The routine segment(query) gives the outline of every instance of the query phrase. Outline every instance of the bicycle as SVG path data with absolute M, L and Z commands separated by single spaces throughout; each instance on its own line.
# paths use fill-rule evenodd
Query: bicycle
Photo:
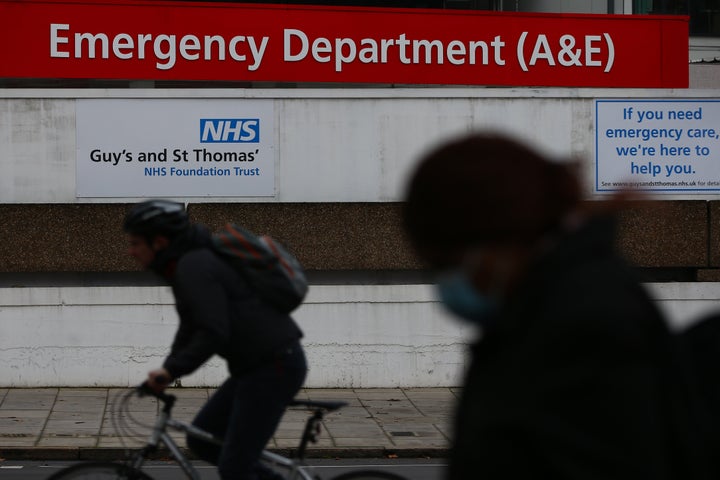
M 222 445 L 222 440 L 191 424 L 172 418 L 171 413 L 177 399 L 174 395 L 165 393 L 155 393 L 143 384 L 129 391 L 121 400 L 121 408 L 125 408 L 131 396 L 152 396 L 162 402 L 162 408 L 157 416 L 146 444 L 129 455 L 127 459 L 121 462 L 105 461 L 87 461 L 66 467 L 52 474 L 47 480 L 88 480 L 92 479 L 141 480 L 153 480 L 143 469 L 143 464 L 164 445 L 172 457 L 189 479 L 200 480 L 199 472 L 168 433 L 169 429 L 218 445 Z M 344 401 L 316 401 L 295 399 L 290 405 L 310 409 L 311 413 L 306 422 L 300 442 L 293 456 L 288 457 L 266 450 L 262 452 L 261 460 L 282 471 L 288 480 L 321 480 L 304 461 L 308 444 L 316 442 L 321 429 L 320 423 L 326 414 L 338 410 L 347 405 Z M 405 478 L 393 473 L 376 470 L 362 470 L 338 475 L 330 480 L 406 480 Z

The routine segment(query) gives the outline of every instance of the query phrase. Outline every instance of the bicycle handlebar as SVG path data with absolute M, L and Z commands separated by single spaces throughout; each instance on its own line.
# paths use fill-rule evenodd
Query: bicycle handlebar
M 167 404 L 172 404 L 177 398 L 173 395 L 162 392 L 158 393 L 151 389 L 147 383 L 148 382 L 143 382 L 143 383 L 135 388 L 135 389 L 139 396 L 151 396 L 160 400 Z

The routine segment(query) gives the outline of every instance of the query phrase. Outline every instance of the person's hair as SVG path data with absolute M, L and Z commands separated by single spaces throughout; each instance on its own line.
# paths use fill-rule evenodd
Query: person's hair
M 557 228 L 563 219 L 580 201 L 581 193 L 578 181 L 571 167 L 551 161 L 536 151 L 512 138 L 495 134 L 476 133 L 449 141 L 431 151 L 421 159 L 409 182 L 403 214 L 405 227 L 411 241 L 420 252 L 436 249 L 455 249 L 478 245 L 510 243 L 527 244 L 534 242 L 547 232 Z
M 162 235 L 171 238 L 187 231 L 190 225 L 190 221 L 183 204 L 166 200 L 149 200 L 135 204 L 127 213 L 124 220 L 123 228 L 126 233 L 145 236 L 147 238 L 151 238 L 158 235 Z

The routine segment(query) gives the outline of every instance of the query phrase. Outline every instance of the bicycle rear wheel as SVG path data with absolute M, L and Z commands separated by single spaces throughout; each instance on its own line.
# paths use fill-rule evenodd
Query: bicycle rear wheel
M 405 477 L 395 474 L 383 471 L 369 470 L 362 470 L 353 472 L 345 473 L 333 478 L 332 480 L 406 480 Z
M 56 472 L 47 479 L 50 480 L 152 480 L 152 477 L 141 471 L 119 463 L 107 462 L 84 462 L 67 467 Z

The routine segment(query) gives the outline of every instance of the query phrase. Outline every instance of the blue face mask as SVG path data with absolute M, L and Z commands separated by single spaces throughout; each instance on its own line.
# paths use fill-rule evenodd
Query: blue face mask
M 487 326 L 489 319 L 493 317 L 498 308 L 498 300 L 494 297 L 477 291 L 467 274 L 462 271 L 455 271 L 442 276 L 438 281 L 437 286 L 441 301 L 449 310 L 470 322 L 475 324 Z

